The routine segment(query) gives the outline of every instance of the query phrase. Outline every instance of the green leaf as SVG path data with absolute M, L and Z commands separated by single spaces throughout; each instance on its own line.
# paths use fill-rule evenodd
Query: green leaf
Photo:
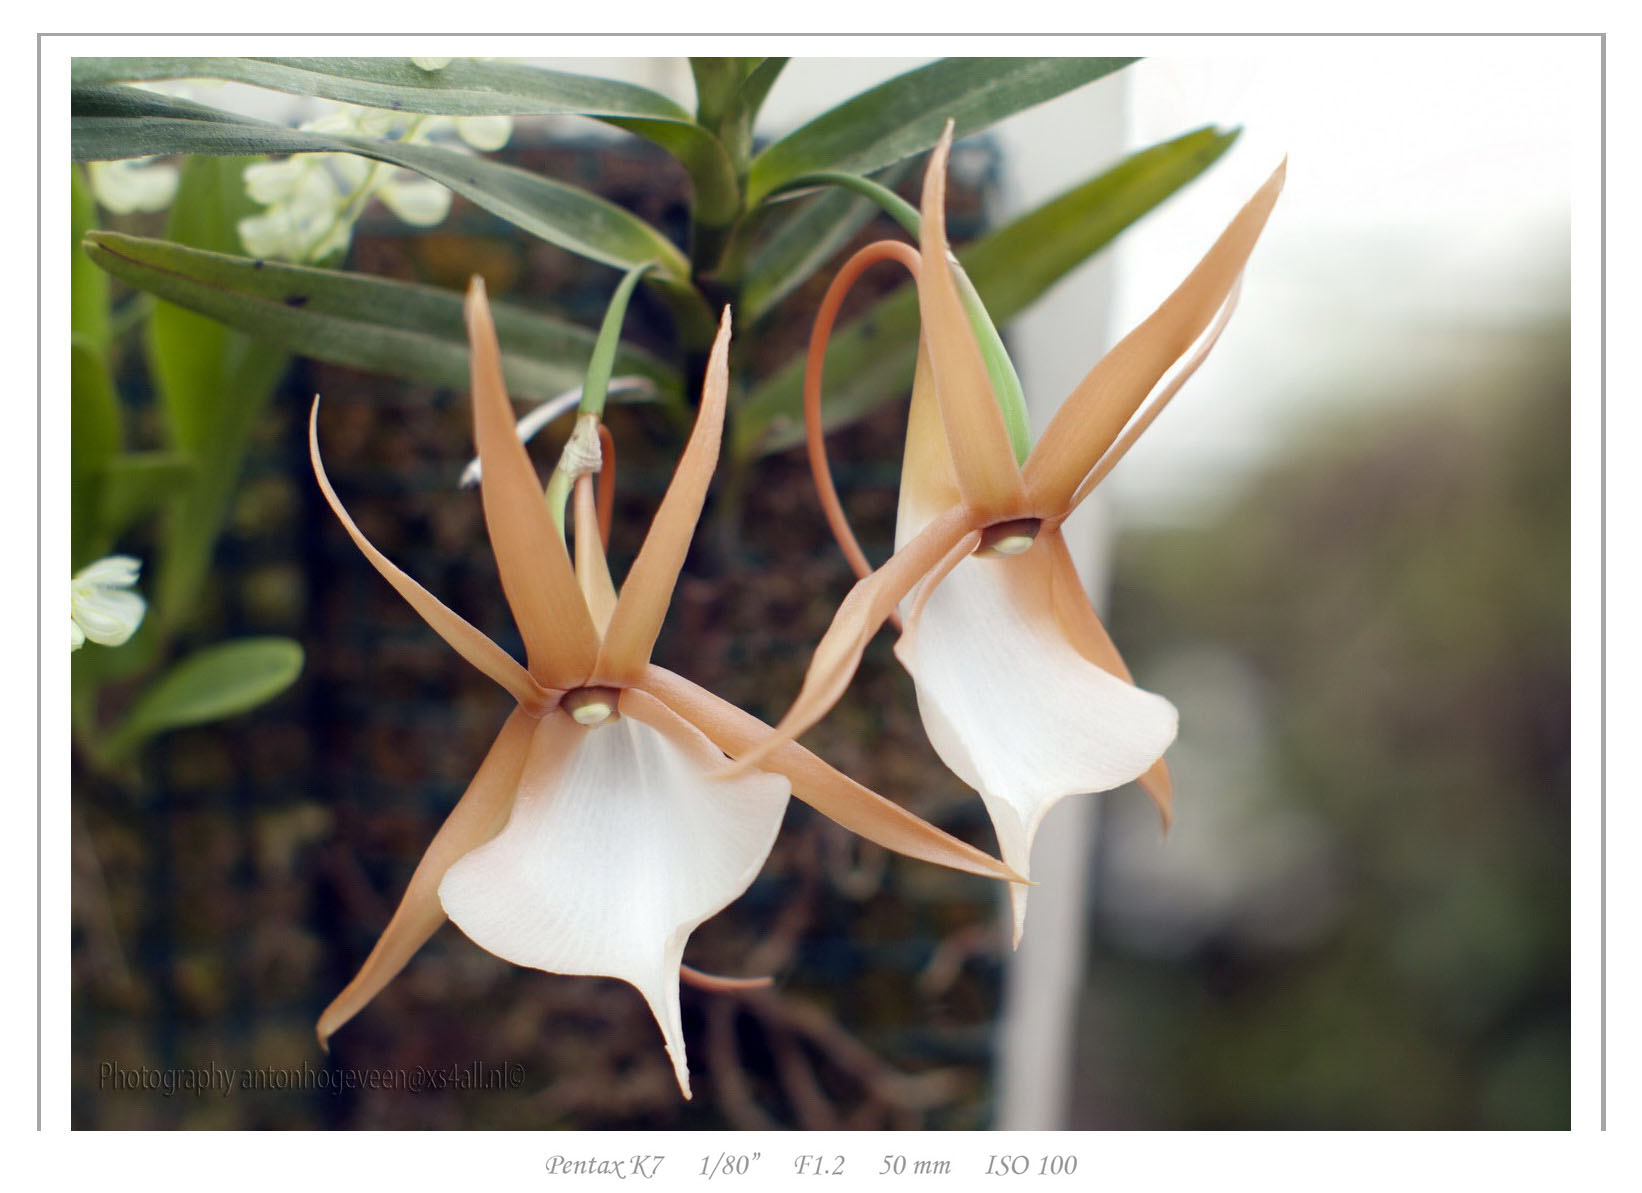
M 690 122 L 690 113 L 664 95 L 633 84 L 518 64 L 455 59 L 438 71 L 425 71 L 407 58 L 293 58 L 121 57 L 74 59 L 71 79 L 74 87 L 102 86 L 121 82 L 178 79 L 220 79 L 377 108 L 454 115 L 502 115 L 566 114 L 600 118 L 633 118 Z
M 856 233 L 877 215 L 878 208 L 871 200 L 837 187 L 815 197 L 794 203 L 788 217 L 752 254 L 743 282 L 741 303 L 737 315 L 751 326 L 849 243 Z
M 689 62 L 697 98 L 696 120 L 704 127 L 717 129 L 728 113 L 745 74 L 742 59 L 733 57 L 690 57 Z
M 287 365 L 288 357 L 277 346 L 238 332 L 175 304 L 156 303 L 146 328 L 147 359 L 166 419 L 169 444 L 195 465 L 187 489 L 172 506 L 164 528 L 155 588 L 155 616 L 160 628 L 170 632 L 184 622 L 201 585 L 234 492 L 252 432 Z M 242 177 L 247 158 L 196 158 L 185 162 L 167 228 L 171 241 L 206 251 L 238 246 L 237 221 L 259 209 L 245 193 Z
M 711 313 L 689 282 L 689 266 L 684 254 L 656 229 L 624 209 L 587 192 L 532 173 L 452 149 L 297 130 L 126 87 L 76 88 L 73 94 L 72 121 L 75 160 L 134 157 L 152 154 L 288 154 L 308 152 L 349 152 L 421 173 L 496 215 L 563 249 L 625 271 L 648 261 L 658 264 L 659 278 L 678 300 L 695 305 L 700 318 L 711 324 Z
M 174 444 L 193 452 L 210 446 L 223 404 L 222 380 L 228 357 L 244 349 L 226 328 L 180 307 L 162 303 L 155 305 L 147 326 L 148 357 Z M 239 249 L 238 222 L 261 209 L 245 192 L 243 169 L 258 158 L 191 159 L 184 166 L 166 230 L 173 241 L 212 251 L 231 252 Z
M 75 570 L 105 553 L 115 537 L 102 516 L 106 466 L 119 450 L 121 441 L 120 408 L 107 366 L 105 352 L 86 337 L 76 332 L 71 339 L 71 442 L 70 471 L 71 519 L 71 561 Z
M 102 522 L 108 536 L 115 540 L 128 528 L 142 517 L 187 494 L 195 471 L 194 460 L 180 453 L 161 451 L 117 455 L 106 465 L 102 488 Z
M 1238 132 L 1204 128 L 1133 154 L 1114 167 L 971 244 L 957 255 L 996 323 L 1001 325 L 1031 304 L 1065 274 L 1113 240 L 1122 231 L 1210 166 L 1234 141 Z M 843 426 L 905 393 L 910 385 L 918 317 L 915 294 L 910 286 L 901 286 L 833 336 L 827 357 L 824 415 L 828 427 Z M 782 450 L 802 441 L 802 383 L 804 360 L 799 356 L 752 392 L 738 410 L 732 450 L 738 458 Z
M 800 176 L 825 171 L 865 174 L 934 146 L 948 118 L 956 119 L 956 135 L 962 137 L 1111 73 L 1136 60 L 1131 58 L 950 58 L 910 71 L 856 96 L 821 115 L 768 147 L 752 161 L 746 202 L 750 207 Z
M 698 210 L 713 223 L 732 218 L 739 204 L 734 170 L 721 142 L 672 100 L 656 92 L 631 84 L 519 64 L 457 59 L 438 71 L 424 71 L 406 58 L 75 58 L 72 77 L 75 86 L 99 86 L 126 81 L 197 78 L 222 79 L 382 109 L 454 116 L 495 115 L 577 115 L 625 129 L 664 147 L 684 165 L 695 185 Z
M 86 232 L 98 226 L 98 211 L 83 167 L 72 166 L 71 204 L 72 261 L 71 268 L 71 332 L 84 338 L 88 346 L 99 352 L 106 351 L 111 339 L 109 280 L 88 261 L 81 246 Z
M 737 90 L 726 119 L 742 124 L 748 133 L 772 87 L 790 60 L 784 57 L 769 57 L 761 60 L 748 73 Z
M 246 712 L 276 697 L 293 683 L 300 674 L 304 660 L 302 647 L 294 640 L 278 637 L 242 639 L 205 647 L 183 659 L 142 692 L 127 717 L 110 735 L 108 750 L 111 755 L 126 754 L 157 733 L 218 720 Z
M 329 362 L 458 389 L 468 385 L 468 347 L 459 292 L 339 271 L 252 260 L 239 256 L 204 252 L 164 241 L 104 232 L 93 235 L 88 252 L 97 264 L 126 283 L 296 353 Z M 514 397 L 545 400 L 579 384 L 596 341 L 593 331 L 503 302 L 492 307 L 503 349 L 504 376 Z M 651 377 L 664 399 L 676 408 L 683 401 L 680 374 L 639 348 L 623 347 L 615 362 L 618 372 Z

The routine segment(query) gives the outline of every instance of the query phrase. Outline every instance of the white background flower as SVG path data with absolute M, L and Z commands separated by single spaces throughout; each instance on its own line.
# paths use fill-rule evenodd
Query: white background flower
M 132 590 L 139 576 L 141 564 L 135 557 L 119 555 L 104 558 L 89 565 L 75 575 L 72 582 L 71 617 L 73 650 L 77 650 L 88 640 L 104 646 L 118 646 L 127 641 L 141 623 L 146 607 L 144 599 Z
M 317 262 L 346 249 L 356 220 L 372 199 L 380 199 L 401 221 L 426 228 L 441 223 L 450 211 L 451 193 L 445 186 L 410 171 L 350 154 L 315 153 L 247 166 L 244 176 L 248 194 L 267 209 L 240 222 L 239 231 L 246 250 L 255 256 L 300 262 Z M 333 110 L 300 126 L 307 131 L 420 145 L 448 131 L 473 150 L 494 151 L 504 146 L 513 133 L 510 116 L 458 117 L 410 114 L 337 103 Z

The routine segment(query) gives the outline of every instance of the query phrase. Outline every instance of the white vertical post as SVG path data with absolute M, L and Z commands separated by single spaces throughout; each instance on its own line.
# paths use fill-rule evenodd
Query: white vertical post
M 1007 964 L 1000 1049 L 997 1129 L 1050 1130 L 1067 1127 L 1077 1049 L 1075 1027 L 1085 959 L 1086 914 L 1095 842 L 1097 796 L 1073 796 L 1053 808 L 1036 837 L 1030 868 L 1034 881 L 1022 944 Z M 1076 184 L 1119 156 L 1126 144 L 1122 74 L 1005 123 L 999 130 L 1011 194 L 1011 213 L 1025 210 Z M 1107 336 L 1114 272 L 1104 256 L 1060 282 L 1050 296 L 1010 326 L 1008 336 L 1035 429 L 1040 431 L 1066 394 L 1089 369 Z M 1096 501 L 1087 502 L 1064 526 L 1065 539 L 1087 589 L 1100 609 L 1104 602 L 1108 540 L 1106 520 Z

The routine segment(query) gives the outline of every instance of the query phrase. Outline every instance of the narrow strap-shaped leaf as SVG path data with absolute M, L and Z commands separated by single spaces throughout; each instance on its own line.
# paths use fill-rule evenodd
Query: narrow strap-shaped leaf
M 71 333 L 83 338 L 88 348 L 97 353 L 105 352 L 111 338 L 109 280 L 89 263 L 82 247 L 83 236 L 98 225 L 97 208 L 84 167 L 75 164 L 72 168 L 71 197 Z
M 950 58 L 910 71 L 858 95 L 823 114 L 768 147 L 754 160 L 748 178 L 749 207 L 800 175 L 828 170 L 865 174 L 934 146 L 948 117 L 956 120 L 958 137 L 983 129 L 1013 114 L 1094 81 L 1131 63 L 1133 58 Z
M 255 428 L 290 360 L 277 345 L 245 335 L 176 305 L 155 302 L 143 330 L 147 362 L 164 417 L 168 445 L 190 455 L 196 464 L 188 490 L 173 506 L 164 526 L 154 587 L 157 624 L 180 629 L 207 580 L 214 544 L 226 519 Z M 167 241 L 201 251 L 222 251 L 238 245 L 237 221 L 257 209 L 242 185 L 247 159 L 204 157 L 184 162 L 166 228 Z
M 578 255 L 625 270 L 652 260 L 673 290 L 693 295 L 686 257 L 663 234 L 633 214 L 590 193 L 546 177 L 452 149 L 292 129 L 125 87 L 76 88 L 72 100 L 75 160 L 137 157 L 152 154 L 288 154 L 308 152 L 349 152 L 418 172 L 529 232 Z
M 469 287 L 466 309 L 472 356 L 471 379 L 475 445 L 482 464 L 481 498 L 487 528 L 506 598 L 527 648 L 530 674 L 543 685 L 563 690 L 582 685 L 592 671 L 600 643 L 574 575 L 570 559 L 543 498 L 542 486 L 516 431 L 502 376 L 499 347 L 482 280 L 476 276 Z
M 194 249 L 167 241 L 98 231 L 89 235 L 85 250 L 103 269 L 130 285 L 234 328 L 311 358 L 453 388 L 467 385 L 468 353 L 460 292 L 349 272 L 292 265 Z M 593 333 L 577 325 L 506 304 L 496 304 L 492 314 L 506 345 L 502 365 L 507 386 L 516 397 L 546 400 L 578 384 L 595 340 Z M 650 377 L 668 405 L 681 405 L 681 383 L 677 372 L 642 350 L 623 345 L 615 359 L 617 373 Z
M 294 94 L 308 95 L 377 108 L 454 115 L 495 115 L 560 114 L 690 121 L 689 113 L 665 95 L 634 84 L 521 64 L 455 59 L 437 71 L 425 71 L 407 58 L 92 57 L 73 60 L 71 79 L 75 87 L 176 79 L 211 79 L 241 82 Z
M 76 58 L 72 75 L 75 86 L 97 86 L 129 81 L 192 78 L 220 79 L 389 110 L 456 116 L 497 115 L 578 115 L 619 127 L 659 144 L 684 164 L 696 189 L 698 208 L 717 222 L 734 216 L 738 196 L 734 166 L 719 139 L 693 121 L 686 111 L 664 95 L 632 84 L 520 64 L 455 59 L 439 71 L 423 71 L 406 58 Z
M 993 318 L 1001 325 L 1025 309 L 1075 266 L 1110 243 L 1121 232 L 1197 176 L 1229 148 L 1237 133 L 1205 128 L 1145 149 L 967 246 L 958 257 Z M 919 315 L 912 286 L 903 286 L 868 309 L 833 337 L 827 359 L 828 390 L 824 414 L 829 428 L 845 425 L 905 392 L 911 381 Z M 793 447 L 803 439 L 802 408 L 803 359 L 797 358 L 751 392 L 738 407 L 731 453 L 738 458 Z
M 835 189 L 795 205 L 794 213 L 754 252 L 746 273 L 739 310 L 742 320 L 749 325 L 763 318 L 779 302 L 837 254 L 876 214 L 875 205 L 864 197 Z
M 769 92 L 786 66 L 788 59 L 783 57 L 770 57 L 760 60 L 745 76 L 732 99 L 720 127 L 720 135 L 734 160 L 743 160 L 751 147 L 756 118 Z
M 697 99 L 696 120 L 708 127 L 717 127 L 727 114 L 745 73 L 744 60 L 735 57 L 693 56 L 688 59 Z
M 596 676 L 603 682 L 631 683 L 648 663 L 692 539 L 718 458 L 728 390 L 728 355 L 731 331 L 730 310 L 725 307 L 719 334 L 709 358 L 697 422 L 639 553 L 627 575 L 602 648 Z
M 106 469 L 119 451 L 122 437 L 120 406 L 102 347 L 78 334 L 72 336 L 70 402 L 72 448 L 70 459 L 71 528 L 71 562 L 76 569 L 109 550 L 116 532 L 108 524 L 105 515 Z

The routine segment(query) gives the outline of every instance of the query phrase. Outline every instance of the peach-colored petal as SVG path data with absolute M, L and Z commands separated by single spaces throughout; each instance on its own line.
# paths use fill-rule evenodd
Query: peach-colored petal
M 813 656 L 797 699 L 766 740 L 740 756 L 727 774 L 743 773 L 761 764 L 780 743 L 792 741 L 822 718 L 843 695 L 860 662 L 865 647 L 907 593 L 974 529 L 972 511 L 960 506 L 942 514 L 868 578 L 858 582 L 844 598 Z
M 576 480 L 573 492 L 574 541 L 576 562 L 576 577 L 595 627 L 602 636 L 607 630 L 618 601 L 610 573 L 600 526 L 600 514 L 595 503 L 593 475 L 585 474 Z
M 1059 408 L 1022 469 L 1033 513 L 1046 518 L 1065 515 L 1079 486 L 1163 375 L 1198 339 L 1227 298 L 1239 278 L 1283 186 L 1285 169 L 1281 165 L 1232 221 L 1196 267 L 1160 307 L 1101 359 Z
M 728 353 L 731 331 L 730 309 L 726 306 L 706 370 L 701 403 L 692 434 L 639 553 L 626 578 L 600 654 L 596 672 L 601 682 L 622 684 L 638 674 L 648 662 L 693 536 L 719 454 L 728 388 Z
M 957 484 L 965 500 L 986 523 L 1023 514 L 1025 493 L 1008 432 L 955 280 L 945 232 L 946 169 L 954 130 L 950 120 L 931 156 L 925 176 L 921 216 L 921 263 L 917 285 L 923 328 L 947 443 L 951 452 Z
M 503 727 L 468 788 L 434 838 L 417 867 L 397 910 L 356 976 L 322 1013 L 315 1028 L 320 1044 L 325 1047 L 330 1036 L 357 1013 L 396 976 L 446 919 L 437 890 L 448 868 L 461 857 L 493 837 L 504 825 L 538 722 L 522 710 L 515 710 Z M 548 721 L 569 723 L 568 718 L 549 716 Z
M 310 457 L 321 492 L 352 540 L 367 559 L 436 633 L 477 669 L 506 689 L 523 707 L 540 712 L 550 708 L 561 692 L 543 688 L 504 650 L 436 598 L 378 550 L 359 529 L 338 498 L 325 471 L 319 449 L 316 426 L 320 399 L 316 398 L 311 411 L 309 433 Z
M 1235 285 L 1211 326 L 1191 354 L 1172 375 L 1164 386 L 1128 425 L 1119 439 L 1099 460 L 1080 484 L 1070 501 L 1069 510 L 1077 507 L 1110 472 L 1207 358 L 1225 329 L 1235 309 L 1240 290 L 1240 283 Z
M 764 863 L 783 818 L 790 788 L 784 777 L 762 773 L 727 782 L 709 777 L 723 754 L 699 731 L 654 699 L 630 690 L 622 693 L 619 716 L 584 730 L 558 714 L 549 719 L 571 725 L 568 744 L 556 728 L 540 730 L 526 758 L 508 823 L 496 836 L 452 864 L 439 887 L 439 898 L 452 921 L 480 946 L 508 961 L 556 973 L 618 977 L 637 987 L 655 1013 L 685 1097 L 690 1091 L 678 993 L 683 948 L 691 931 L 746 890 Z
M 853 833 L 902 855 L 982 876 L 1012 881 L 1020 877 L 989 855 L 945 833 L 878 794 L 846 777 L 797 743 L 789 741 L 774 747 L 759 765 L 763 769 L 782 773 L 792 783 L 792 794 Z M 640 679 L 642 689 L 701 730 L 729 757 L 740 758 L 768 739 L 771 729 L 760 720 L 684 678 L 651 664 Z
M 476 447 L 482 467 L 481 496 L 487 528 L 506 597 L 526 646 L 531 674 L 543 683 L 563 690 L 579 686 L 590 675 L 598 650 L 598 637 L 578 588 L 566 549 L 545 503 L 542 486 L 519 439 L 503 379 L 499 346 L 481 278 L 475 276 L 469 288 L 465 309 L 471 349 L 471 375 Z
M 1132 685 L 1135 681 L 1090 602 L 1062 534 L 1057 530 L 1046 530 L 1039 535 L 1037 550 L 1045 551 L 1050 559 L 1048 569 L 1055 616 L 1078 652 L 1096 665 Z M 1155 803 L 1166 831 L 1172 825 L 1172 782 L 1165 757 L 1160 757 L 1137 781 Z
M 910 402 L 898 505 L 895 544 L 898 549 L 917 535 L 941 512 L 962 503 L 930 366 L 927 341 L 920 338 Z

